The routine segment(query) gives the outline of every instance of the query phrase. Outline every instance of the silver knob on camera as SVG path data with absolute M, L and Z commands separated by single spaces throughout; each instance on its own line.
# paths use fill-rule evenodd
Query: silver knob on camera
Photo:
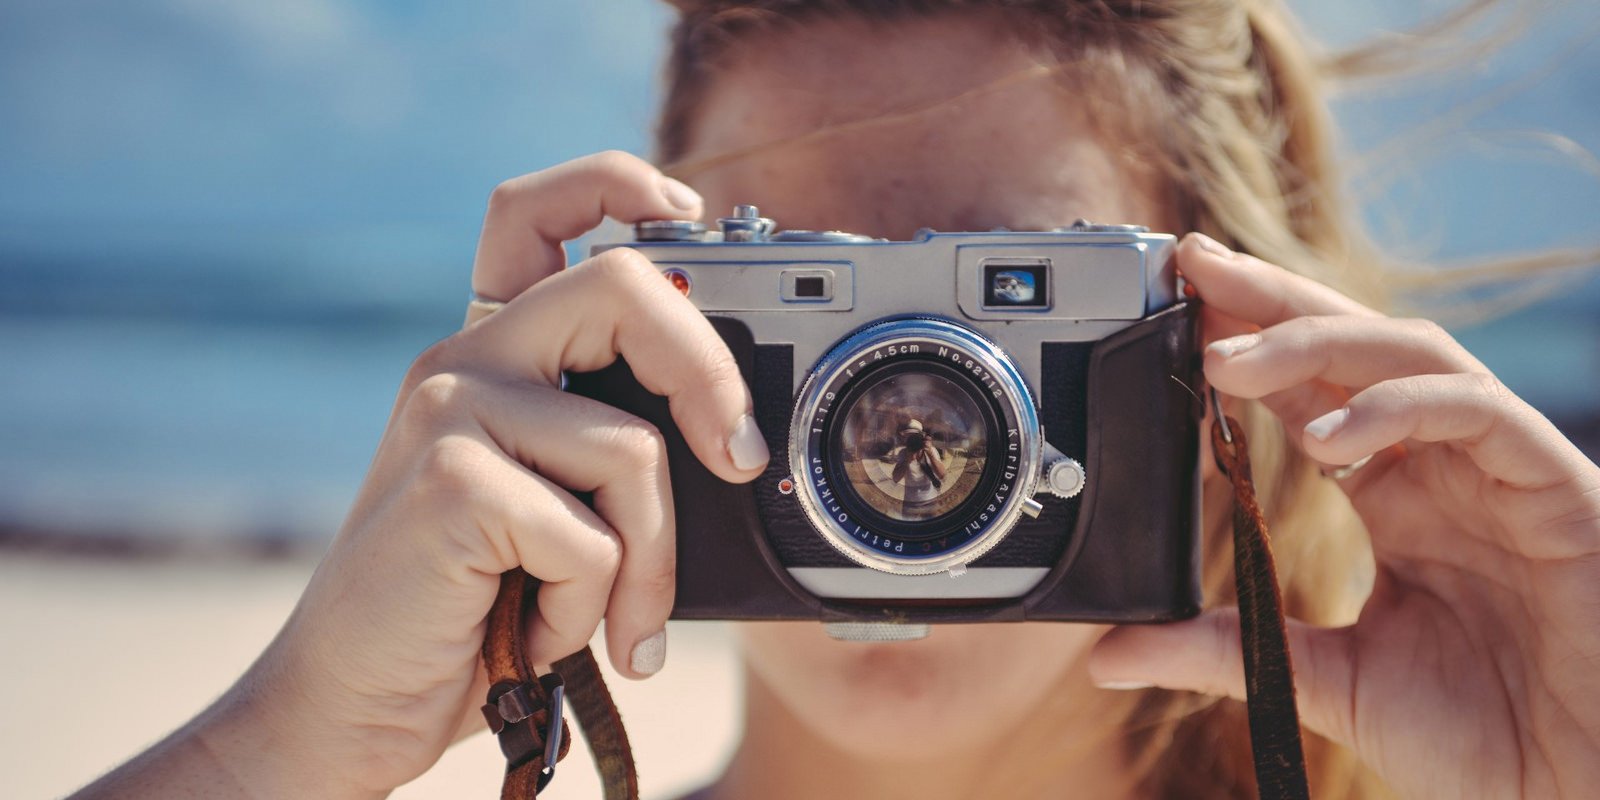
M 1061 499 L 1070 499 L 1080 494 L 1086 483 L 1086 473 L 1083 467 L 1077 460 L 1064 456 L 1060 456 L 1047 464 L 1043 476 L 1044 488 Z
M 635 223 L 635 241 L 643 242 L 707 241 L 707 228 L 703 223 L 683 220 L 648 220 Z
M 1066 455 L 1047 442 L 1044 446 L 1043 459 L 1043 466 L 1038 475 L 1033 491 L 1034 495 L 1051 494 L 1062 499 L 1070 499 L 1080 494 L 1087 483 L 1086 471 L 1079 461 Z
M 775 223 L 772 219 L 761 217 L 758 207 L 751 205 L 736 205 L 732 216 L 719 218 L 718 222 L 725 242 L 754 242 L 765 241 L 775 228 Z

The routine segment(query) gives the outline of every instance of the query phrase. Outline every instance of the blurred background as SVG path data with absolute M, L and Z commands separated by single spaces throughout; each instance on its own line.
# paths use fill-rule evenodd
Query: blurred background
M 647 153 L 669 9 L 649 0 L 435 4 L 393 0 L 135 0 L 10 0 L 0 6 L 0 678 L 0 782 L 9 798 L 66 794 L 185 720 L 230 683 L 275 632 L 359 485 L 405 368 L 422 348 L 457 329 L 487 192 L 501 180 L 601 148 Z M 1353 188 L 1380 243 L 1403 257 L 1447 263 L 1530 250 L 1594 247 L 1600 239 L 1600 8 L 1592 3 L 1511 3 L 1458 38 L 1448 69 L 1346 87 L 1336 97 Z M 1453 328 L 1470 349 L 1594 456 L 1600 452 L 1600 282 L 1591 271 L 1538 282 L 1548 299 L 1504 317 Z M 735 736 L 737 671 L 721 626 L 675 627 L 673 658 L 661 683 L 626 687 L 623 707 L 640 733 L 646 789 L 660 797 L 712 775 Z M 1430 49 L 1393 33 L 1456 7 L 1452 2 L 1293 2 L 1311 35 L 1333 49 L 1387 36 L 1427 61 Z M 479 736 L 399 796 L 493 795 L 499 754 Z M 71 710 L 98 702 L 75 687 L 113 680 L 117 734 L 88 746 L 75 742 Z M 665 714 L 709 714 L 717 732 L 688 753 L 675 741 Z M 586 765 L 567 769 L 554 797 L 587 797 Z M 1415 301 L 1442 314 L 1459 298 L 1421 297 Z M 687 693 L 708 698 L 704 709 L 668 705 Z M 1510 31 L 1511 42 L 1495 49 L 1486 40 Z

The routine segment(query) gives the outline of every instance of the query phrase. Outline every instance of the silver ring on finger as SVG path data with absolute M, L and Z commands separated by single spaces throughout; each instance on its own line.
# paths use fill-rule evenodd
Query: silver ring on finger
M 484 297 L 474 291 L 469 296 L 469 300 L 464 327 L 469 328 L 505 306 L 506 302 Z
M 484 315 L 497 311 L 506 305 L 506 301 L 502 301 L 482 296 L 475 291 L 470 293 L 468 306 L 469 310 L 477 311 Z

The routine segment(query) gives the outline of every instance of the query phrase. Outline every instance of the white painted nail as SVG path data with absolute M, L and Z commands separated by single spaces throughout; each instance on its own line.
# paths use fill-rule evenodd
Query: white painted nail
M 684 210 L 692 210 L 700 206 L 703 202 L 701 196 L 685 184 L 675 179 L 668 177 L 663 177 L 661 183 L 661 190 L 663 195 L 674 207 Z
M 1142 689 L 1153 688 L 1153 684 L 1143 682 L 1131 681 L 1122 682 L 1116 681 L 1096 683 L 1097 688 L 1112 690 L 1138 690 Z
M 1261 343 L 1262 337 L 1257 333 L 1252 333 L 1219 340 L 1214 342 L 1207 347 L 1207 351 L 1215 353 L 1223 358 L 1230 358 L 1253 348 Z
M 663 667 L 666 655 L 666 635 L 665 630 L 661 630 L 635 644 L 630 655 L 630 667 L 634 672 L 644 675 L 653 675 Z
M 1342 408 L 1317 418 L 1305 426 L 1305 432 L 1319 441 L 1325 441 L 1338 431 L 1346 422 L 1350 413 L 1348 408 Z
M 769 450 L 762 434 L 751 415 L 747 414 L 740 418 L 728 443 L 728 453 L 735 467 L 740 470 L 749 470 L 761 467 L 769 458 Z

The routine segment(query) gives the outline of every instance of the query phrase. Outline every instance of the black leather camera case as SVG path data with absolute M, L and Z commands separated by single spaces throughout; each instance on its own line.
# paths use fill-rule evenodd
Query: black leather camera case
M 1191 617 L 1200 610 L 1199 432 L 1203 411 L 1197 341 L 1197 304 L 1179 303 L 1104 339 L 1090 342 L 1047 342 L 1042 345 L 1040 419 L 1050 441 L 1067 452 L 1083 452 L 1089 481 L 1081 494 L 1067 501 L 1048 496 L 1038 519 L 1022 519 L 995 548 L 971 565 L 1050 567 L 1044 578 L 1022 597 L 984 600 L 845 600 L 817 598 L 793 581 L 785 566 L 855 566 L 811 528 L 794 497 L 778 490 L 788 476 L 789 427 L 796 392 L 789 346 L 756 344 L 743 322 L 713 315 L 709 321 L 727 344 L 753 394 L 757 419 L 773 457 L 763 474 L 750 484 L 732 485 L 711 474 L 688 449 L 671 418 L 665 400 L 642 389 L 623 360 L 603 370 L 567 375 L 567 389 L 641 417 L 661 430 L 667 445 L 677 522 L 677 589 L 674 619 L 954 622 L 1017 621 L 1152 622 Z

